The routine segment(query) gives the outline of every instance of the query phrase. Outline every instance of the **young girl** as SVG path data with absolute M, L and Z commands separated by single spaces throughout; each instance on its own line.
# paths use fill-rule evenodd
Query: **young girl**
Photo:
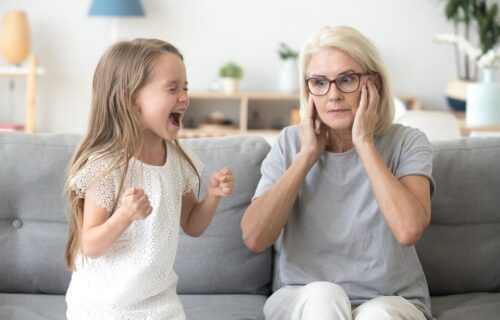
M 101 58 L 94 74 L 92 107 L 88 130 L 73 158 L 67 190 L 71 205 L 69 236 L 65 253 L 67 266 L 73 273 L 66 297 L 68 308 L 67 319 L 186 319 L 176 292 L 177 277 L 173 269 L 180 225 L 187 235 L 200 236 L 211 222 L 220 198 L 228 196 L 234 189 L 234 178 L 229 167 L 211 174 L 206 197 L 198 203 L 194 193 L 198 191 L 199 176 L 202 166 L 198 158 L 190 151 L 182 147 L 176 139 L 182 118 L 188 107 L 186 72 L 182 56 L 174 46 L 159 40 L 138 39 L 116 43 Z

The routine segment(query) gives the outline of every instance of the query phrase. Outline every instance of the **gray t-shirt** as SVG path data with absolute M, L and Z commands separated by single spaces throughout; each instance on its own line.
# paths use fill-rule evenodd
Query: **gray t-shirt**
M 328 281 L 341 285 L 348 295 L 354 307 L 370 299 L 383 295 L 396 295 L 406 298 L 424 312 L 427 318 L 431 320 L 429 293 L 425 277 L 414 247 L 404 247 L 397 242 L 381 213 L 362 162 L 355 149 L 342 153 L 324 153 L 308 173 L 299 192 L 288 221 L 275 245 L 275 290 L 285 285 L 303 285 L 316 281 Z M 387 167 L 399 179 L 408 175 L 423 175 L 431 181 L 431 194 L 435 189 L 435 183 L 432 177 L 432 151 L 426 136 L 418 130 L 395 123 L 385 135 L 375 137 L 375 146 Z M 300 148 L 299 126 L 292 126 L 284 129 L 261 166 L 262 177 L 257 187 L 254 198 L 258 197 L 279 180 L 291 165 Z

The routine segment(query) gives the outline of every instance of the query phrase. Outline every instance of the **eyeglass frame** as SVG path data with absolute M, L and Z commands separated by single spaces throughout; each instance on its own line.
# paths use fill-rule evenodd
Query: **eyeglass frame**
M 309 93 L 314 96 L 324 96 L 328 94 L 331 88 L 331 84 L 334 83 L 336 87 L 340 92 L 345 93 L 351 93 L 355 92 L 359 89 L 361 82 L 361 77 L 367 75 L 371 76 L 376 74 L 376 71 L 375 73 L 371 72 L 359 73 L 361 72 L 349 72 L 351 73 L 346 73 L 338 76 L 335 78 L 331 80 L 326 77 L 322 76 L 314 76 L 306 78 L 305 81 L 306 86 Z M 352 91 L 346 92 L 340 89 L 336 82 L 339 78 L 349 75 L 356 75 L 359 77 L 357 87 Z M 329 83 L 328 89 L 325 93 L 320 95 L 312 93 L 310 88 L 309 87 L 308 82 L 312 79 L 323 79 L 328 81 Z

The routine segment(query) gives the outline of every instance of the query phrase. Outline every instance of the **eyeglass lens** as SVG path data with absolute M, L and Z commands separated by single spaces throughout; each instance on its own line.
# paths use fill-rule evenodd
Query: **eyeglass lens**
M 348 74 L 342 75 L 331 81 L 324 77 L 315 77 L 307 79 L 307 84 L 310 91 L 313 95 L 323 95 L 327 94 L 331 86 L 331 82 L 335 82 L 335 84 L 339 90 L 345 93 L 355 92 L 358 88 L 360 79 L 360 74 L 350 73 L 352 74 Z

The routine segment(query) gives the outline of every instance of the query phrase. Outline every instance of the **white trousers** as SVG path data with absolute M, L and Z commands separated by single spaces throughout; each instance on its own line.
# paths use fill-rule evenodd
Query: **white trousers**
M 287 286 L 280 289 L 273 294 L 266 302 L 264 308 L 265 320 L 365 320 L 425 320 L 424 314 L 416 307 L 404 298 L 397 296 L 381 296 L 368 301 L 362 304 L 353 310 L 351 310 L 351 305 L 347 295 L 341 286 L 328 282 L 314 282 L 304 286 Z

